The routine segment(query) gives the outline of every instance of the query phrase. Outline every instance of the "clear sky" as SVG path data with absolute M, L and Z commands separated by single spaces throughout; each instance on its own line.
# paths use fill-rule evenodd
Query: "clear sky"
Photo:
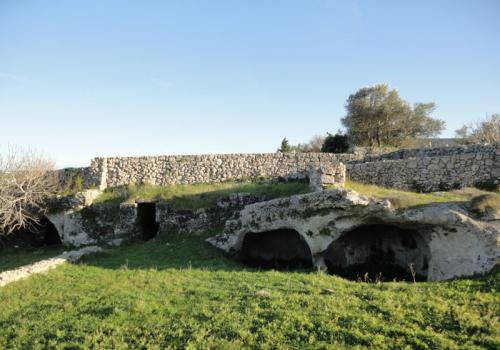
M 59 166 L 86 166 L 93 156 L 262 152 L 274 152 L 285 135 L 292 143 L 305 142 L 313 135 L 337 131 L 347 97 L 361 87 L 384 82 L 395 88 L 411 103 L 434 101 L 438 107 L 433 115 L 446 121 L 447 129 L 442 136 L 449 137 L 463 124 L 500 111 L 500 0 L 429 1 L 227 0 L 134 1 L 114 0 L 59 1 L 0 0 L 0 147 L 14 144 L 33 147 L 54 158 Z

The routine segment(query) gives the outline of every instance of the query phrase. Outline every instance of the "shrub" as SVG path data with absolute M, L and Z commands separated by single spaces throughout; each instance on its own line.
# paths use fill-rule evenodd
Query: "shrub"
M 321 152 L 328 153 L 346 153 L 349 148 L 349 143 L 348 136 L 337 133 L 336 135 L 329 134 L 326 138 L 321 149 Z

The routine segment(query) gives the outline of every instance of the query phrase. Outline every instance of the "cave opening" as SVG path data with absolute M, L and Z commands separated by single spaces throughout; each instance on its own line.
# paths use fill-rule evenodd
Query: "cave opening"
M 137 204 L 137 214 L 138 222 L 141 233 L 144 240 L 148 240 L 156 237 L 159 229 L 159 225 L 156 221 L 156 203 L 152 202 L 142 202 Z
M 279 229 L 270 231 L 255 233 L 249 233 L 245 235 L 238 258 L 244 264 L 251 267 L 266 269 L 287 270 L 312 268 L 312 255 L 308 245 L 297 231 L 290 229 Z
M 43 243 L 49 246 L 58 245 L 62 244 L 61 238 L 58 231 L 52 222 L 45 217 L 44 216 L 36 226 L 36 230 L 41 233 L 41 237 L 43 237 Z
M 329 273 L 353 280 L 370 282 L 389 281 L 427 281 L 430 248 L 417 230 L 382 224 L 373 224 L 358 227 L 350 231 L 343 233 L 341 237 L 330 245 L 325 252 L 324 257 Z
M 54 224 L 46 217 L 42 216 L 36 221 L 31 222 L 26 228 L 22 229 L 17 233 L 22 241 L 28 244 L 32 244 L 34 246 L 50 246 L 61 245 L 62 241 L 58 231 Z

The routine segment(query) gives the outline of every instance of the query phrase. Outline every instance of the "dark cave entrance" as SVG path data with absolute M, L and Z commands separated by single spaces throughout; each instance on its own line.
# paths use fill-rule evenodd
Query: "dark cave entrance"
M 11 248 L 28 250 L 48 246 L 55 246 L 62 245 L 62 241 L 58 231 L 54 224 L 45 216 L 41 216 L 35 221 L 28 222 L 25 227 L 15 230 L 12 234 L 6 235 L 0 235 L 0 250 L 4 249 L 11 249 Z
M 51 246 L 57 245 L 61 245 L 62 243 L 59 233 L 54 225 L 48 218 L 44 216 L 36 223 L 34 223 L 27 229 L 28 233 L 36 235 L 38 241 L 40 245 Z
M 416 281 L 426 281 L 428 273 L 428 264 L 430 257 L 430 251 L 428 245 L 417 231 L 390 225 L 380 224 L 365 225 L 344 233 L 340 238 L 332 243 L 325 252 L 325 260 L 329 273 L 353 280 L 370 281 L 413 281 L 414 276 Z
M 148 240 L 154 238 L 157 234 L 159 229 L 159 225 L 156 221 L 156 203 L 152 202 L 142 202 L 137 204 L 137 213 L 139 228 L 141 232 L 143 240 Z
M 244 264 L 248 266 L 266 269 L 273 269 L 284 270 L 308 268 L 312 268 L 312 255 L 309 247 L 297 231 L 290 229 L 281 229 L 257 233 L 249 233 L 245 235 L 238 258 Z

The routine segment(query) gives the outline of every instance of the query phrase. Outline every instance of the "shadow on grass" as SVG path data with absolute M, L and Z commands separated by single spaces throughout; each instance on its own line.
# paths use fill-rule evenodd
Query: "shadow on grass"
M 205 239 L 215 234 L 207 234 L 196 236 L 173 234 L 171 235 L 162 235 L 166 238 L 158 238 L 143 242 L 135 242 L 115 248 L 109 249 L 102 253 L 84 257 L 80 263 L 90 266 L 95 266 L 108 269 L 154 269 L 158 270 L 171 269 L 194 269 L 213 270 L 236 271 L 249 271 L 258 272 L 264 270 L 247 266 L 238 261 L 231 258 L 205 241 Z M 313 269 L 292 269 L 288 270 L 284 269 L 279 271 L 286 272 L 309 272 Z
M 82 264 L 110 269 L 155 269 L 159 270 L 176 268 L 175 269 L 197 268 L 223 270 L 243 270 L 244 266 L 229 258 L 204 240 L 212 235 L 191 236 L 178 234 L 162 235 L 166 238 L 158 238 L 147 241 L 138 241 L 125 244 L 119 247 L 107 249 L 105 252 L 84 257 L 80 262 Z
M 194 236 L 174 234 L 162 239 L 154 239 L 144 242 L 134 242 L 115 248 L 109 249 L 102 253 L 84 257 L 80 263 L 85 265 L 108 269 L 148 270 L 153 269 L 160 271 L 170 269 L 192 269 L 212 271 L 233 271 L 260 272 L 265 270 L 246 266 L 238 261 L 232 259 L 204 240 L 214 234 L 209 234 Z M 464 288 L 471 292 L 489 292 L 500 289 L 500 266 L 498 266 L 489 273 L 466 278 L 458 278 L 453 280 L 441 282 L 421 282 L 425 284 L 439 285 L 444 284 L 455 284 Z M 311 273 L 315 269 L 295 269 L 293 270 L 280 270 L 280 272 Z M 411 285 L 412 283 L 400 281 L 396 284 L 401 283 Z M 383 285 L 392 284 L 391 283 L 383 283 Z
M 36 262 L 54 257 L 60 254 L 69 248 L 58 245 L 60 246 L 54 246 L 34 247 L 15 249 L 6 249 L 0 250 L 0 272 L 16 269 L 26 265 L 29 265 Z
M 208 234 L 197 236 L 181 235 L 175 234 L 163 239 L 155 239 L 144 242 L 135 242 L 115 248 L 110 249 L 102 253 L 84 257 L 80 263 L 85 265 L 108 269 L 116 269 L 143 270 L 192 269 L 214 271 L 242 271 L 258 273 L 265 270 L 248 267 L 237 261 L 232 259 L 208 243 L 204 240 L 214 234 Z M 487 274 L 466 278 L 458 278 L 450 281 L 438 282 L 422 282 L 423 285 L 438 286 L 445 284 L 454 284 L 456 288 L 462 288 L 469 292 L 483 292 L 488 293 L 494 290 L 500 290 L 500 266 Z M 314 271 L 314 269 L 298 269 L 294 270 L 280 270 L 280 272 L 307 273 Z M 409 282 L 397 282 L 408 285 L 414 284 Z

